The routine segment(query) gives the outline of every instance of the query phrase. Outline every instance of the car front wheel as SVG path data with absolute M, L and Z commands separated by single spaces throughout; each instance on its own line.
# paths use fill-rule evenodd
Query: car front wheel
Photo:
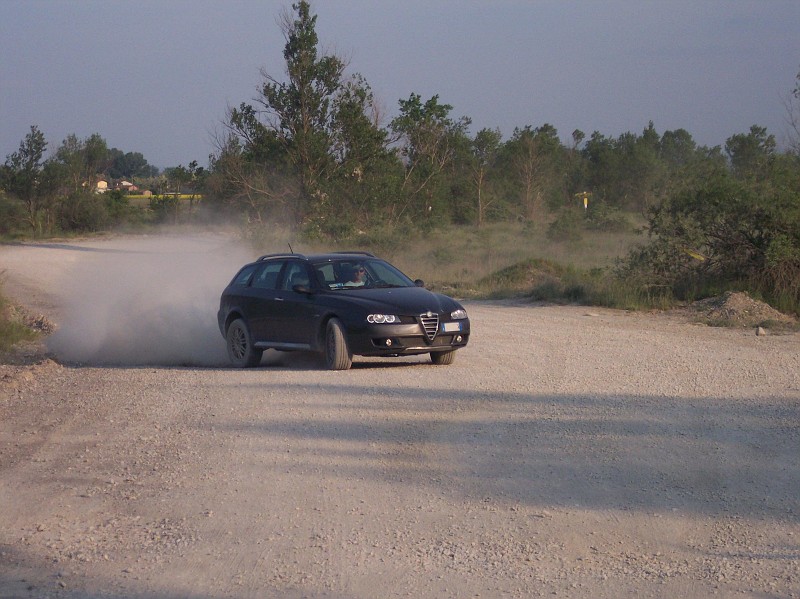
M 352 356 L 349 350 L 346 337 L 343 326 L 340 320 L 333 318 L 327 323 L 324 353 L 325 363 L 326 367 L 330 370 L 346 370 L 350 368 L 352 363 Z
M 232 322 L 228 328 L 226 337 L 228 357 L 233 365 L 238 368 L 258 366 L 261 360 L 263 351 L 256 349 L 253 345 L 252 339 L 248 329 L 245 323 L 242 319 L 237 319 Z
M 451 351 L 431 352 L 430 356 L 432 363 L 436 365 L 449 365 L 454 362 L 456 350 L 449 350 Z

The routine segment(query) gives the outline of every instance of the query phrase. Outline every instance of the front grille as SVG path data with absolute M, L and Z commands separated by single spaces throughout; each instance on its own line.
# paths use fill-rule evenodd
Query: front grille
M 420 315 L 420 319 L 427 339 L 429 341 L 433 341 L 437 334 L 439 325 L 439 318 L 438 314 L 429 312 Z

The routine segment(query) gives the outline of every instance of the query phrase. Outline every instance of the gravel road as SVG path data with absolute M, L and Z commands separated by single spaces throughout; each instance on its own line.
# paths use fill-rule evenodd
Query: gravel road
M 0 597 L 279 598 L 472 597 L 800 597 L 800 334 L 756 336 L 752 329 L 710 328 L 673 315 L 493 302 L 467 302 L 474 336 L 452 366 L 436 367 L 421 357 L 395 360 L 357 359 L 351 371 L 327 372 L 308 354 L 268 354 L 257 370 L 228 369 L 214 314 L 219 291 L 248 254 L 218 235 L 177 238 L 120 238 L 102 241 L 0 246 L 6 292 L 34 312 L 43 312 L 59 326 L 43 356 L 35 351 L 0 365 Z

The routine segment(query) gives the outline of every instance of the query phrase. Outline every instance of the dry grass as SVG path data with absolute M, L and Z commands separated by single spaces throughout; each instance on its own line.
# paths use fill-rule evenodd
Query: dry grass
M 625 256 L 632 246 L 644 240 L 636 233 L 606 233 L 583 231 L 579 241 L 553 241 L 546 236 L 546 224 L 536 226 L 520 223 L 497 223 L 478 228 L 471 226 L 452 226 L 426 234 L 422 232 L 380 231 L 365 232 L 354 239 L 335 243 L 303 241 L 291 229 L 277 227 L 259 228 L 250 239 L 257 253 L 287 252 L 290 244 L 295 252 L 306 253 L 342 250 L 361 250 L 370 251 L 394 264 L 411 277 L 423 279 L 427 285 L 459 297 L 507 297 L 517 295 L 531 295 L 544 276 L 547 281 L 560 279 L 560 283 L 544 293 L 558 294 L 560 289 L 568 291 L 568 299 L 579 301 L 574 295 L 574 289 L 584 286 L 591 291 L 599 283 L 608 284 L 600 271 L 614 265 L 617 259 Z
M 612 266 L 618 258 L 623 257 L 632 245 L 641 241 L 641 237 L 632 233 L 599 233 L 585 232 L 581 240 L 573 242 L 562 241 L 556 242 L 547 238 L 543 228 L 526 226 L 516 223 L 502 223 L 477 229 L 473 227 L 453 227 L 426 239 L 413 240 L 408 247 L 395 249 L 387 258 L 413 278 L 421 278 L 432 283 L 454 286 L 470 285 L 475 286 L 490 279 L 491 275 L 515 265 L 535 260 L 544 260 L 566 268 L 571 267 L 585 271 Z

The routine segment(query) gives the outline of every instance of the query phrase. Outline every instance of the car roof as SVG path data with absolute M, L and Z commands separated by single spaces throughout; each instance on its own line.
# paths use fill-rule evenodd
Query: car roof
M 297 253 L 287 253 L 267 254 L 259 257 L 257 261 L 292 258 L 304 260 L 312 262 L 319 262 L 351 259 L 375 258 L 373 253 L 362 251 L 345 251 L 341 252 L 334 252 L 304 255 Z

